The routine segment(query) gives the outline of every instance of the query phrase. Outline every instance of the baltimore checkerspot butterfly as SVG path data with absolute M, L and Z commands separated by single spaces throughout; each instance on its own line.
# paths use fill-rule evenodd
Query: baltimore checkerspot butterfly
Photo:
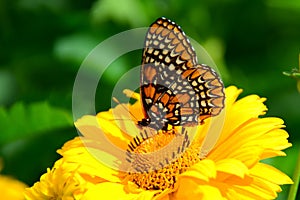
M 225 97 L 223 84 L 219 76 L 213 69 L 206 65 L 198 63 L 196 54 L 188 39 L 180 27 L 168 19 L 163 17 L 156 20 L 150 27 L 147 32 L 143 51 L 140 84 L 141 84 L 140 91 L 141 98 L 144 114 L 144 118 L 137 123 L 142 126 L 148 126 L 155 129 L 167 129 L 169 125 L 174 126 L 192 126 L 203 122 L 206 118 L 217 115 L 220 113 L 224 106 L 224 101 Z

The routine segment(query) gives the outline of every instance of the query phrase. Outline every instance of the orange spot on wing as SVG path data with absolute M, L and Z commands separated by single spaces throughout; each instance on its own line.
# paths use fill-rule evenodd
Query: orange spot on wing
M 218 87 L 210 91 L 211 96 L 212 95 L 219 96 L 223 95 L 223 88 L 222 87 Z
M 170 111 L 171 109 L 171 111 L 175 108 L 175 104 L 169 104 L 168 107 Z
M 190 55 L 187 51 L 186 52 L 184 48 L 182 53 L 181 56 L 183 59 L 184 60 L 190 60 L 191 59 Z M 191 67 L 190 65 L 189 67 Z
M 186 92 L 185 94 L 177 94 L 176 97 L 180 103 L 185 104 L 188 102 L 189 102 L 190 98 L 190 94 L 189 96 Z
M 204 73 L 203 77 L 205 77 L 203 78 L 207 80 L 214 79 L 216 78 L 214 74 L 210 71 L 206 71 L 208 72 Z
M 190 68 L 194 67 L 194 65 L 192 61 L 190 59 L 186 64 L 187 67 Z
M 166 118 L 172 118 L 174 116 L 172 112 L 170 112 L 166 114 L 165 117 Z
M 144 68 L 145 78 L 150 82 L 152 82 L 153 78 L 157 75 L 156 69 L 152 66 L 144 66 Z
M 210 81 L 210 85 L 212 85 L 218 87 L 223 87 L 223 86 L 222 82 L 218 79 L 213 79 L 215 80 Z
M 160 34 L 164 29 L 163 27 L 158 27 L 156 31 L 156 34 Z
M 175 38 L 175 34 L 171 32 L 170 33 L 168 37 L 171 39 L 173 39 L 178 41 L 177 43 L 176 41 L 176 45 L 179 41 L 177 38 L 175 39 L 173 38 Z M 173 42 L 175 41 L 171 42 L 174 44 Z
M 150 26 L 149 32 L 152 34 L 154 34 L 157 29 L 158 28 L 160 27 L 156 24 L 152 24 L 154 25 L 151 27 Z
M 182 73 L 182 76 L 184 79 L 190 75 L 196 70 L 194 69 L 189 69 L 185 71 Z
M 180 33 L 180 30 L 176 27 L 172 30 L 176 33 Z
M 164 38 L 167 34 L 172 35 L 168 33 L 170 33 L 170 31 L 168 29 L 164 28 L 163 27 L 163 32 L 162 30 L 161 34 Z
M 191 79 L 193 79 L 197 78 L 203 74 L 203 70 L 199 69 L 198 69 L 196 70 L 195 70 L 191 76 Z
M 146 97 L 151 97 L 149 98 L 153 99 L 155 92 L 155 88 L 152 86 L 150 85 L 146 88 L 144 88 L 144 92 Z
M 219 108 L 213 108 L 212 111 L 212 115 L 217 115 L 221 112 L 222 108 L 218 107 Z
M 174 25 L 170 24 L 168 24 L 167 28 L 169 29 L 173 29 L 174 27 Z
M 193 114 L 193 112 L 192 108 L 181 108 L 180 111 L 181 115 L 189 115 Z
M 178 103 L 178 99 L 175 97 L 171 97 L 169 101 L 169 102 L 175 104 L 173 103 Z
M 150 110 L 156 113 L 158 113 L 158 110 L 156 106 L 152 105 L 150 109 L 152 109 Z
M 161 98 L 161 102 L 162 102 L 165 107 L 168 102 L 170 98 L 171 97 L 167 94 L 164 94 Z
M 212 116 L 210 115 L 200 115 L 199 118 L 200 123 L 202 124 L 204 122 L 202 121 L 208 118 Z
M 211 102 L 215 107 L 223 108 L 224 106 L 224 98 L 226 97 L 223 96 L 221 97 L 212 99 Z

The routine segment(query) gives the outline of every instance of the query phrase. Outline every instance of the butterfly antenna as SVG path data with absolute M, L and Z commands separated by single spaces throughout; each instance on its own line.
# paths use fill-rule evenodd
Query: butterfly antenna
M 113 97 L 112 96 L 112 100 L 118 104 L 118 105 L 122 106 L 122 107 L 125 111 L 129 112 L 129 113 L 136 121 L 140 121 L 133 115 L 132 111 L 131 113 L 130 111 L 125 105 L 120 103 L 120 102 L 117 98 Z

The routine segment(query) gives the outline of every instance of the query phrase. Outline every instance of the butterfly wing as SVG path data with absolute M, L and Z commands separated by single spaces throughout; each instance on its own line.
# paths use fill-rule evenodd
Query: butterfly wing
M 201 120 L 216 113 L 214 107 L 222 108 L 222 98 L 216 104 L 215 98 L 222 96 L 224 97 L 224 92 L 219 88 L 223 86 L 221 81 L 213 70 L 206 66 L 197 64 L 197 58 L 194 50 L 181 28 L 173 22 L 165 18 L 159 18 L 151 25 L 147 33 L 143 53 L 141 72 L 141 87 L 140 92 L 144 111 L 145 119 L 150 119 L 160 126 L 162 122 L 167 124 L 174 125 L 194 124 L 199 122 L 199 115 Z M 218 94 L 219 90 L 222 93 Z
M 186 70 L 187 67 L 194 67 L 197 63 L 197 59 L 196 54 L 188 39 L 186 37 L 184 33 L 179 26 L 167 19 L 163 17 L 156 20 L 150 27 L 147 33 L 145 40 L 145 46 L 143 52 L 141 74 L 141 85 L 152 83 L 156 84 L 159 78 L 163 80 L 168 77 L 175 75 L 174 72 L 180 73 L 182 71 Z M 169 75 L 168 72 L 172 72 Z
M 225 95 L 223 82 L 215 71 L 210 67 L 206 65 L 202 64 L 197 64 L 196 66 L 183 72 L 182 76 L 185 80 L 186 78 L 190 84 L 195 92 L 195 95 L 197 100 L 195 106 L 192 105 L 186 106 L 185 110 L 194 110 L 192 111 L 188 111 L 194 115 L 198 114 L 198 122 L 203 122 L 203 120 L 209 117 L 218 115 L 224 107 Z M 185 114 L 183 111 L 182 113 L 183 117 Z

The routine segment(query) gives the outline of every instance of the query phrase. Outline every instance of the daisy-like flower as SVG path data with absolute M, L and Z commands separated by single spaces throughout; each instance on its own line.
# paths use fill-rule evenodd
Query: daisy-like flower
M 77 173 L 76 166 L 78 165 L 64 165 L 63 160 L 61 159 L 56 162 L 51 170 L 48 168 L 46 173 L 41 176 L 40 181 L 35 183 L 31 188 L 27 188 L 24 193 L 26 199 L 30 199 L 34 200 L 39 199 L 47 200 L 58 199 L 64 200 L 81 199 L 82 195 L 86 190 L 87 182 L 82 178 L 80 174 Z
M 27 186 L 26 184 L 16 179 L 9 176 L 3 175 L 0 174 L 0 199 L 19 200 L 25 199 L 24 198 L 23 193 L 25 189 Z M 2 161 L 0 157 L 0 172 L 2 168 Z
M 198 126 L 195 135 L 192 129 L 186 128 L 174 128 L 167 131 L 154 132 L 149 129 L 142 129 L 137 126 L 136 119 L 142 119 L 141 106 L 138 94 L 126 91 L 127 95 L 138 100 L 132 105 L 119 105 L 105 112 L 101 112 L 96 116 L 85 116 L 78 120 L 75 125 L 82 135 L 66 143 L 58 153 L 62 155 L 62 159 L 66 169 L 73 169 L 72 173 L 68 171 L 61 174 L 61 179 L 68 185 L 67 177 L 64 173 L 71 174 L 75 171 L 84 179 L 85 189 L 81 194 L 82 199 L 140 199 L 215 199 L 274 199 L 281 190 L 280 184 L 292 184 L 292 180 L 286 175 L 277 169 L 260 161 L 264 159 L 279 156 L 285 156 L 283 150 L 291 146 L 287 139 L 289 134 L 284 130 L 283 120 L 274 117 L 260 118 L 259 116 L 264 115 L 267 109 L 263 103 L 265 99 L 255 95 L 251 95 L 238 100 L 237 99 L 242 90 L 230 85 L 226 90 L 226 102 L 225 115 L 208 119 L 203 124 Z M 42 191 L 48 191 L 41 185 L 34 190 L 32 188 L 27 195 L 32 197 Z M 203 145 L 203 141 L 213 140 L 218 137 L 217 143 L 213 145 Z M 59 180 L 58 176 L 56 181 L 48 179 L 49 184 L 54 184 Z M 70 192 L 77 190 L 65 190 Z

